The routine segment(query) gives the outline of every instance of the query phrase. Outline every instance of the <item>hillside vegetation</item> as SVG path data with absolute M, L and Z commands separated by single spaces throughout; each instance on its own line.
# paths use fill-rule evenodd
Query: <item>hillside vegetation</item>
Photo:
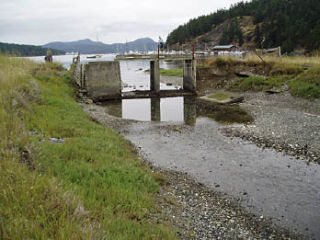
M 292 0 L 288 1 L 278 0 L 254 0 L 247 2 L 241 2 L 232 6 L 229 10 L 221 9 L 214 13 L 192 19 L 186 24 L 181 25 L 170 33 L 167 39 L 167 44 L 172 45 L 193 42 L 200 44 L 206 43 L 223 44 L 235 43 L 240 46 L 245 43 L 260 48 L 269 48 L 281 46 L 284 52 L 290 52 L 298 48 L 304 48 L 308 51 L 320 48 L 320 1 L 316 0 Z M 245 29 L 247 25 L 252 29 Z M 250 26 L 252 21 L 253 27 Z
M 44 48 L 40 46 L 28 45 L 11 44 L 7 43 L 1 43 L 0 41 L 0 53 L 9 55 L 20 56 L 45 56 L 48 48 Z M 50 47 L 50 51 L 51 49 L 53 55 L 60 55 L 65 54 L 65 52 L 60 50 L 52 49 Z
M 0 239 L 175 239 L 175 236 L 169 228 L 150 220 L 150 215 L 158 216 L 159 212 L 154 202 L 155 195 L 159 188 L 156 176 L 140 162 L 128 142 L 111 129 L 107 129 L 92 121 L 74 100 L 74 92 L 71 86 L 71 75 L 58 64 L 38 64 L 25 60 L 0 56 L 0 182 Z

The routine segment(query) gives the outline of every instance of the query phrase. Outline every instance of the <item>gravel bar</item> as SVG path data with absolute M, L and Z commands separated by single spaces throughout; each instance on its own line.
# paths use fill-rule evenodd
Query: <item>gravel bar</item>
M 225 135 L 239 137 L 250 141 L 261 147 L 273 148 L 278 151 L 282 151 L 288 154 L 305 160 L 308 162 L 312 161 L 320 163 L 320 99 L 311 101 L 304 99 L 292 97 L 288 92 L 277 94 L 269 94 L 261 92 L 257 93 L 245 93 L 245 101 L 239 105 L 253 115 L 254 119 L 254 123 L 249 125 L 234 125 L 224 128 Z

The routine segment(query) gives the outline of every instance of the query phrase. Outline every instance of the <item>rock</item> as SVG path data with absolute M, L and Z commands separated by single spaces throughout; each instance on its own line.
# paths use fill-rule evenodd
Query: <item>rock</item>
M 64 143 L 64 139 L 58 138 L 49 138 L 49 141 L 53 143 Z

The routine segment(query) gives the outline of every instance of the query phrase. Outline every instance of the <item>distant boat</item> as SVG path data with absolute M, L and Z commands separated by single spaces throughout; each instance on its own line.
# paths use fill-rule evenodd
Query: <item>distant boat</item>
M 101 55 L 94 55 L 92 56 L 87 56 L 88 60 L 89 59 L 101 58 L 103 56 Z

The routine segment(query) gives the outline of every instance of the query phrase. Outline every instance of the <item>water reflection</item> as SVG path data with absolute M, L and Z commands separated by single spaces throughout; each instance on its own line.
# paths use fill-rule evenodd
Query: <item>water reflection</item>
M 227 123 L 238 123 L 249 122 L 253 119 L 250 115 L 238 106 L 225 106 L 208 103 L 198 100 L 194 97 L 188 97 L 159 98 L 133 99 L 124 99 L 121 101 L 104 103 L 108 109 L 109 114 L 126 119 L 145 121 L 153 121 L 158 122 L 162 121 L 169 122 L 175 122 L 184 123 L 188 125 L 194 125 L 198 116 L 203 116 L 211 118 L 218 122 Z

